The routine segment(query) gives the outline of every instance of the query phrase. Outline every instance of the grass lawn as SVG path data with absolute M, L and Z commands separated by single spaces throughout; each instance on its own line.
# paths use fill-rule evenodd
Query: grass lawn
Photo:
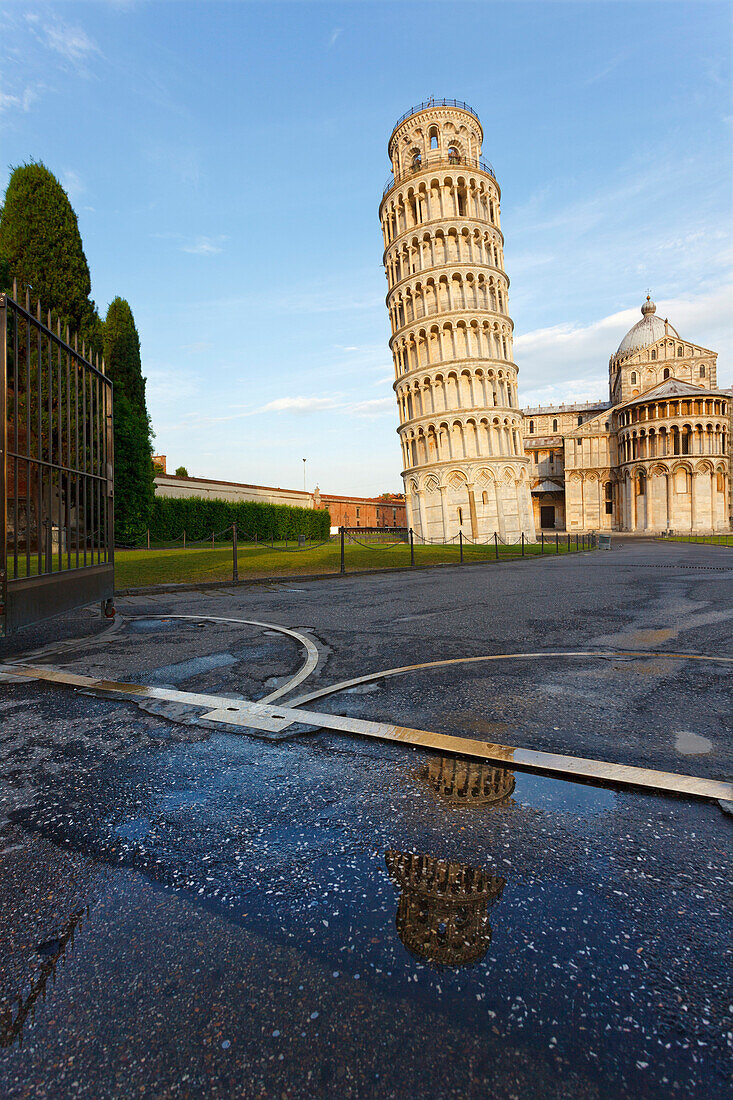
M 230 580 L 232 575 L 232 544 L 200 545 L 195 546 L 145 550 L 120 550 L 115 552 L 115 580 L 118 589 L 168 583 L 193 583 Z M 240 545 L 238 549 L 238 570 L 240 579 L 340 572 L 340 543 L 337 539 L 324 545 L 286 550 L 281 543 L 274 547 L 250 544 Z M 345 550 L 346 573 L 374 569 L 410 566 L 410 548 L 408 544 L 370 545 L 347 543 Z M 415 565 L 459 564 L 460 552 L 457 544 L 424 546 L 415 544 Z M 463 550 L 464 562 L 491 561 L 497 557 L 494 545 L 473 546 L 465 544 Z M 521 557 L 521 546 L 504 546 L 499 544 L 499 558 Z M 541 544 L 526 544 L 525 556 L 541 555 Z M 556 553 L 555 543 L 545 542 L 545 554 Z M 559 553 L 568 553 L 567 541 L 560 540 Z M 573 542 L 571 552 L 576 550 Z

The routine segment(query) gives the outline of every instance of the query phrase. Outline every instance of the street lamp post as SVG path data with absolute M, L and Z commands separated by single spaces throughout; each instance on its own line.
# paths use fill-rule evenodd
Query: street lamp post
M 307 491 L 306 488 L 306 458 L 303 458 L 303 476 L 304 492 Z

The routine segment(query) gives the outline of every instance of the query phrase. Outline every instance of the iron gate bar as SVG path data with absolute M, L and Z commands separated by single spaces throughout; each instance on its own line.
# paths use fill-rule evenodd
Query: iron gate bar
M 76 335 L 72 346 L 68 325 L 63 339 L 59 320 L 54 331 L 50 311 L 44 324 L 39 301 L 33 313 L 28 289 L 24 306 L 9 294 L 0 294 L 0 520 L 3 530 L 0 563 L 0 636 L 27 624 L 92 601 L 111 599 L 114 591 L 112 384 L 97 360 L 96 366 Z

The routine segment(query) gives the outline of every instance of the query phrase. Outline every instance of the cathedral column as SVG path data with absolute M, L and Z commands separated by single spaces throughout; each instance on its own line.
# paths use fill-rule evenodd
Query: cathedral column
M 448 542 L 448 537 L 449 523 L 446 496 L 447 490 L 445 486 L 441 485 L 439 488 L 441 505 L 441 511 L 443 531 L 443 538 L 444 542 Z
M 672 475 L 668 470 L 665 476 L 666 486 L 666 529 L 670 529 L 672 525 L 672 502 L 671 498 L 672 492 Z
M 499 494 L 499 482 L 492 481 L 494 497 L 494 501 L 497 519 L 497 533 L 502 542 L 505 537 L 505 528 L 503 508 L 501 506 Z
M 427 539 L 428 535 L 428 531 L 426 514 L 424 496 L 424 490 L 417 490 L 419 516 L 421 529 L 420 533 L 423 539 Z
M 696 474 L 693 468 L 690 473 L 690 528 L 692 532 L 695 528 L 696 524 L 696 518 L 695 513 L 696 505 L 695 480 Z
M 469 509 L 471 525 L 471 535 L 475 541 L 478 537 L 478 524 L 473 484 L 468 483 L 467 486 Z

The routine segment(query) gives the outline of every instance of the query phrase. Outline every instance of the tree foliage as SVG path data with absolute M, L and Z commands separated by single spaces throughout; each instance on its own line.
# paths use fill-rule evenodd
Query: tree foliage
M 90 298 L 91 288 L 90 272 L 84 252 L 76 215 L 60 182 L 43 164 L 33 162 L 15 168 L 10 177 L 0 218 L 0 256 L 6 266 L 5 277 L 8 287 L 14 277 L 17 281 L 21 301 L 29 287 L 33 305 L 40 300 L 44 318 L 48 309 L 95 350 L 101 350 L 100 324 L 94 303 Z M 0 274 L 4 265 L 0 261 Z
M 146 405 L 145 380 L 142 374 L 139 338 L 130 306 L 126 300 L 117 297 L 110 304 L 104 324 L 104 355 L 107 372 L 114 385 L 115 521 L 115 537 L 122 541 L 132 540 L 148 526 L 154 499 L 154 471 L 152 463 L 152 429 Z
M 155 496 L 150 523 L 151 540 L 164 542 L 179 538 L 185 529 L 188 540 L 201 540 L 223 532 L 236 521 L 238 528 L 238 538 L 243 541 L 250 539 L 269 540 L 295 539 L 299 535 L 319 539 L 328 539 L 330 528 L 330 514 L 326 511 L 255 501 L 230 502 L 218 499 L 194 497 L 177 498 Z
M 186 466 L 178 466 L 175 471 L 175 475 L 178 477 L 188 477 L 188 472 Z

